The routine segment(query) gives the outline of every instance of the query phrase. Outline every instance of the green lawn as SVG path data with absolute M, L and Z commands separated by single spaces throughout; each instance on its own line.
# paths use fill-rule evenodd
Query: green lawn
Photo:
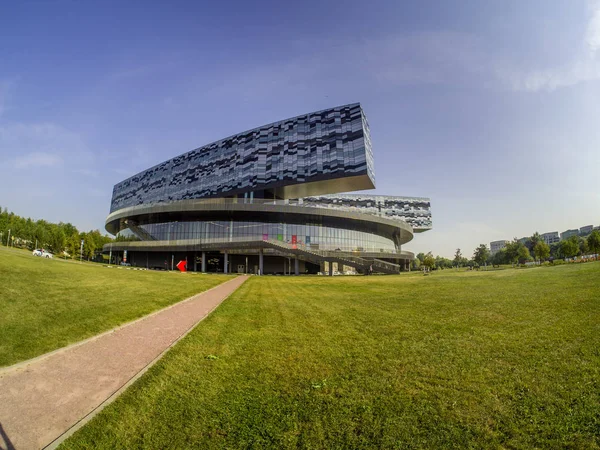
M 5 366 L 34 357 L 92 336 L 142 316 L 212 287 L 226 280 L 227 276 L 186 274 L 107 268 L 96 264 L 47 259 L 34 257 L 28 252 L 0 247 L 0 367 Z
M 349 448 L 598 448 L 600 444 L 600 263 L 532 269 L 456 273 L 448 270 L 425 277 L 417 274 L 382 277 L 253 277 L 119 398 L 63 444 L 62 448 Z

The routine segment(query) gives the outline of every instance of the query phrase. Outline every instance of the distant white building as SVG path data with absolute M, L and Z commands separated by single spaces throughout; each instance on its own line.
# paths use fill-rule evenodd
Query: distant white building
M 593 225 L 589 225 L 580 228 L 579 233 L 581 236 L 585 236 L 590 234 L 593 230 L 594 229 Z
M 498 240 L 500 241 L 496 241 L 490 242 L 490 246 L 491 254 L 493 255 L 506 246 L 509 242 L 508 240 Z
M 564 231 L 560 234 L 560 238 L 561 240 L 565 240 L 573 236 L 578 236 L 579 234 L 579 230 L 577 229 L 572 229 Z
M 560 239 L 559 234 L 556 230 L 555 232 L 550 232 L 541 234 L 540 236 L 544 242 L 548 245 L 549 245 L 560 242 Z

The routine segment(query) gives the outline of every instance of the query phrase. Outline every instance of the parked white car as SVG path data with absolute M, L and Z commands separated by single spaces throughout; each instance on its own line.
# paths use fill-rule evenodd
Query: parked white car
M 43 249 L 36 249 L 32 252 L 33 256 L 37 256 L 47 258 L 53 258 L 53 254 Z

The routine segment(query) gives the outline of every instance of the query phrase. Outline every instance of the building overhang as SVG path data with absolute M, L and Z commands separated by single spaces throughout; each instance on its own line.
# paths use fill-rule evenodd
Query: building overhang
M 375 184 L 366 171 L 359 175 L 338 177 L 333 179 L 329 176 L 322 176 L 322 180 L 292 184 L 284 183 L 274 184 L 272 190 L 277 198 L 286 199 L 294 199 L 323 194 L 332 194 L 353 191 L 375 189 Z
M 205 220 L 222 220 L 297 223 L 309 223 L 317 221 L 324 224 L 342 228 L 351 222 L 365 231 L 380 235 L 394 237 L 399 246 L 408 242 L 413 238 L 413 229 L 408 223 L 398 220 L 394 220 L 368 214 L 331 209 L 287 204 L 283 202 L 255 203 L 243 203 L 243 199 L 214 199 L 210 200 L 184 200 L 166 203 L 158 203 L 151 205 L 140 205 L 121 209 L 110 214 L 106 220 L 105 229 L 114 236 L 121 230 L 128 227 L 125 221 L 133 220 L 139 225 L 171 222 Z

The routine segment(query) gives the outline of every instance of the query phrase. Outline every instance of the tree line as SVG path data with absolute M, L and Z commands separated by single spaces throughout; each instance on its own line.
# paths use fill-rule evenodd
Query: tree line
M 438 256 L 434 257 L 432 253 L 418 253 L 413 263 L 414 269 L 424 266 L 430 269 L 436 268 L 441 269 L 457 267 L 477 267 L 487 265 L 520 264 L 535 261 L 540 263 L 548 260 L 568 258 L 592 254 L 600 255 L 600 232 L 594 230 L 588 237 L 573 236 L 565 240 L 550 245 L 546 244 L 537 232 L 522 242 L 515 238 L 492 256 L 486 244 L 481 244 L 474 250 L 473 255 L 470 259 L 463 256 L 461 249 L 457 249 L 453 260 Z
M 81 241 L 83 240 L 83 257 L 87 259 L 93 258 L 97 252 L 101 250 L 103 245 L 114 240 L 107 235 L 103 235 L 99 230 L 93 230 L 86 232 L 80 232 L 72 223 L 53 223 L 43 220 L 34 221 L 30 218 L 25 218 L 0 207 L 0 240 L 2 244 L 32 250 L 36 248 L 44 248 L 59 256 L 68 256 L 72 258 L 79 258 Z
M 522 264 L 533 261 L 539 262 L 543 262 L 548 260 L 561 259 L 600 253 L 600 232 L 594 230 L 588 237 L 574 236 L 556 243 L 550 245 L 546 244 L 537 232 L 523 242 L 515 239 L 493 255 L 489 257 L 488 261 L 493 264 Z

